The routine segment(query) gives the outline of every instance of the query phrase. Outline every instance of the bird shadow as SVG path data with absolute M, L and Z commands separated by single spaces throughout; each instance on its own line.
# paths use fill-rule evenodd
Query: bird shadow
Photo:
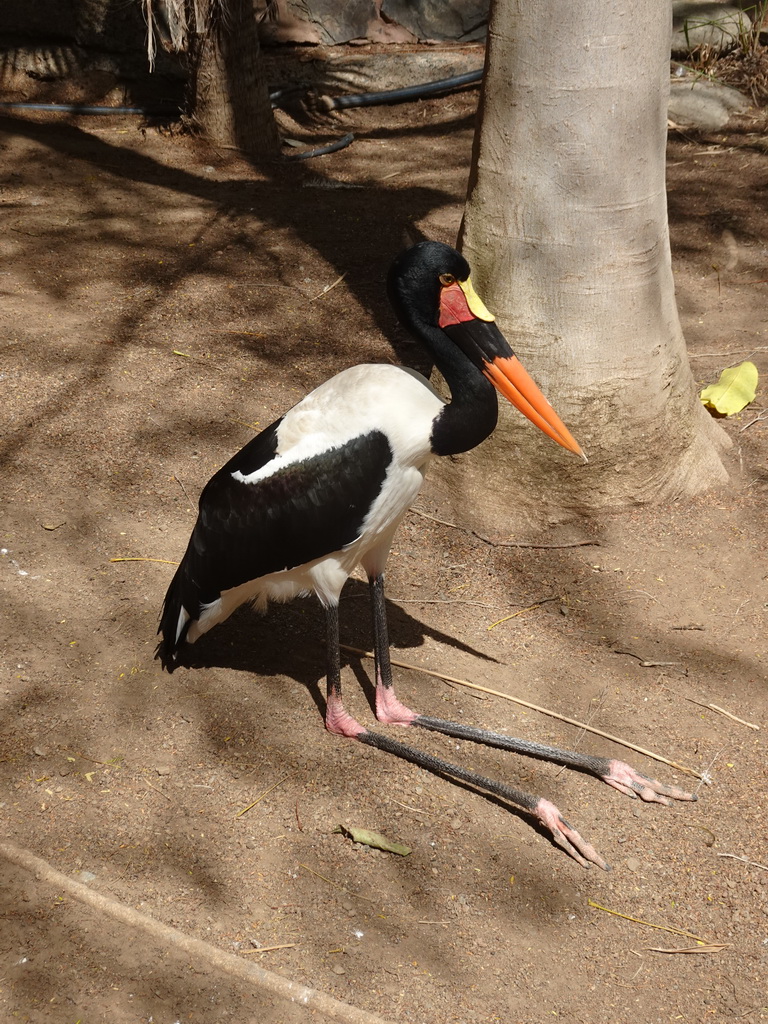
M 265 615 L 260 615 L 247 606 L 241 606 L 230 618 L 192 645 L 187 645 L 179 652 L 178 665 L 190 669 L 222 668 L 250 673 L 263 677 L 288 677 L 304 687 L 317 708 L 319 717 L 324 720 L 326 709 L 325 686 L 325 617 L 322 606 L 313 598 L 295 600 L 287 604 L 272 604 Z M 368 605 L 368 585 L 353 579 L 348 581 L 340 606 L 342 645 L 346 643 L 357 651 L 341 651 L 342 665 L 350 667 L 371 709 L 375 711 L 375 683 L 372 662 L 366 662 L 363 652 L 369 649 L 372 633 Z M 487 661 L 498 663 L 497 659 L 423 623 L 396 604 L 388 602 L 387 607 L 391 638 L 399 648 L 419 648 L 429 638 Z M 487 791 L 433 765 L 428 769 L 431 774 L 519 818 L 553 846 L 558 847 L 549 830 L 535 817 L 501 796 Z M 421 750 L 417 728 L 408 728 L 405 742 L 415 750 Z M 353 610 L 364 606 L 365 615 Z
M 322 716 L 325 712 L 325 700 L 321 693 L 320 681 L 325 675 L 325 613 L 315 598 L 299 598 L 287 604 L 272 603 L 264 616 L 247 606 L 239 607 L 230 618 L 202 637 L 194 645 L 185 645 L 179 652 L 176 665 L 190 669 L 221 668 L 252 673 L 261 676 L 288 676 L 307 688 Z M 363 669 L 364 655 L 373 646 L 368 584 L 351 578 L 346 585 L 340 603 L 341 663 L 352 667 L 370 705 L 374 707 L 375 689 L 371 673 Z M 429 639 L 487 662 L 499 663 L 497 659 L 446 633 L 427 624 L 405 611 L 401 605 L 387 601 L 387 614 L 391 641 L 398 650 L 420 648 Z

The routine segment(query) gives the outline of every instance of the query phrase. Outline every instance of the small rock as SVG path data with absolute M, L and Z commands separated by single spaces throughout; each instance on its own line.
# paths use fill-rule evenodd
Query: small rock
M 333 967 L 333 973 L 337 975 L 342 975 L 347 974 L 345 970 L 341 965 L 337 965 Z
M 641 862 L 635 858 L 629 858 L 625 861 L 625 865 L 628 870 L 634 872 L 638 872 L 641 867 Z
M 697 80 L 692 84 L 687 82 L 671 83 L 668 107 L 668 116 L 674 123 L 690 125 L 706 130 L 715 130 L 725 126 L 733 113 L 747 110 L 750 101 L 735 89 L 712 82 Z
M 155 770 L 158 776 L 166 776 L 170 775 L 171 771 L 170 766 L 166 765 L 158 765 Z
M 33 753 L 38 756 L 43 757 L 48 756 L 48 750 L 46 747 L 37 745 L 33 749 Z
M 673 33 L 671 43 L 672 54 L 684 55 L 705 50 L 718 54 L 725 53 L 734 48 L 751 29 L 751 21 L 747 14 L 738 7 L 709 0 L 675 0 L 672 5 L 673 9 Z

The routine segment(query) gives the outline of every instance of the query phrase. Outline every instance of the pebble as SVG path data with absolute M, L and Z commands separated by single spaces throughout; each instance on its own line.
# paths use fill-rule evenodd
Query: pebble
M 166 765 L 158 765 L 155 770 L 158 776 L 166 776 L 170 775 L 171 771 L 170 766 Z
M 341 965 L 337 965 L 333 967 L 333 973 L 337 975 L 342 975 L 347 974 L 345 970 Z

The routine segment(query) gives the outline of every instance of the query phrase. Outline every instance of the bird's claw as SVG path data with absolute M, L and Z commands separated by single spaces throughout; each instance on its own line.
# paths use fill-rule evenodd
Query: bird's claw
M 607 871 L 612 869 L 592 845 L 583 838 L 578 831 L 574 828 L 564 819 L 555 805 L 548 801 L 541 799 L 536 806 L 535 813 L 536 817 L 549 832 L 555 843 L 584 868 L 588 868 L 593 864 Z
M 667 785 L 640 773 L 624 762 L 617 760 L 611 760 L 609 767 L 609 772 L 603 777 L 607 784 L 633 799 L 639 798 L 647 802 L 655 802 L 665 805 L 670 805 L 672 800 L 697 801 L 697 796 L 674 786 Z

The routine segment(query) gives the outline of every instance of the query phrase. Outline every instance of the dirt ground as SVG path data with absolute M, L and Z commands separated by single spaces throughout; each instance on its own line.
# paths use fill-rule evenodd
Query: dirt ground
M 421 735 L 421 745 L 552 799 L 613 865 L 613 872 L 585 871 L 504 805 L 323 731 L 323 618 L 311 600 L 276 608 L 262 621 L 244 610 L 197 645 L 193 667 L 165 676 L 153 658 L 159 605 L 192 526 L 199 489 L 225 459 L 314 385 L 354 361 L 421 358 L 394 326 L 381 282 L 407 222 L 442 240 L 454 240 L 466 185 L 476 93 L 343 115 L 325 134 L 357 133 L 354 145 L 329 157 L 264 172 L 134 118 L 48 120 L 42 115 L 2 117 L 2 364 L 3 533 L 0 560 L 3 617 L 0 689 L 0 808 L 3 837 L 96 892 L 212 946 L 391 1021 L 425 1024 L 533 1024 L 563 1018 L 595 1024 L 768 1020 L 768 857 L 765 822 L 768 420 L 757 421 L 764 398 L 722 426 L 733 438 L 732 486 L 692 502 L 615 514 L 590 525 L 591 546 L 546 549 L 500 548 L 437 521 L 451 516 L 426 492 L 399 533 L 388 574 L 395 658 L 519 696 L 655 752 L 710 779 L 702 780 L 547 716 L 400 667 L 399 692 L 413 707 L 563 746 L 620 756 L 650 774 L 694 788 L 700 802 L 666 808 L 632 802 L 585 775 Z M 239 1022 L 282 1024 L 329 1020 L 86 905 L 68 892 L 0 856 L 0 1004 L 3 1020 L 91 1024 Z M 711 383 L 725 366 L 749 357 L 768 374 L 768 146 L 765 115 L 752 111 L 715 136 L 673 133 L 669 148 L 670 212 L 679 305 L 697 381 Z M 357 649 L 370 646 L 364 585 L 353 581 L 342 604 L 342 640 Z M 370 724 L 370 664 L 350 653 L 343 669 L 350 708 Z M 413 849 L 407 858 L 372 850 L 334 831 L 340 825 L 372 828 Z M 285 122 L 304 143 L 325 135 Z

